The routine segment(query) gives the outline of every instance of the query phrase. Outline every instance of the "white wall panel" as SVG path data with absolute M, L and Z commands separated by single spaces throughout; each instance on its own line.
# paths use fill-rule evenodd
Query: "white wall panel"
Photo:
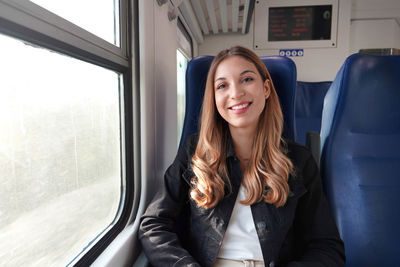
M 169 21 L 167 17 L 168 7 L 168 3 L 162 6 L 155 8 L 155 33 L 154 46 L 155 50 L 154 73 L 150 73 L 155 81 L 155 102 L 151 108 L 155 109 L 156 115 L 155 119 L 156 143 L 156 157 L 157 179 L 162 179 L 166 168 L 172 163 L 177 151 L 177 90 L 176 51 L 178 47 L 177 38 L 177 20 Z
M 362 20 L 356 20 L 352 21 L 351 26 L 351 39 L 350 37 L 351 50 L 350 48 L 351 53 L 355 53 L 362 49 L 385 48 L 400 48 L 400 27 L 395 19 L 364 19 Z

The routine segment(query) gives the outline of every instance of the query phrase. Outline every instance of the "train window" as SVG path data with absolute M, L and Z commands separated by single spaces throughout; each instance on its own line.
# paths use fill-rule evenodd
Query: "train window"
M 29 0 L 38 5 L 39 5 L 90 32 L 104 39 L 109 42 L 118 46 L 120 45 L 119 41 L 119 1 L 115 0 L 102 1 L 92 0 L 89 1 L 73 0 L 56 1 L 52 0 Z
M 178 18 L 177 23 L 177 39 L 178 45 L 183 54 L 185 54 L 187 58 L 192 58 L 193 54 L 193 44 L 192 39 L 190 35 L 183 24 L 183 23 L 180 18 Z
M 22 266 L 28 263 L 39 266 L 66 265 L 116 220 L 124 188 L 121 182 L 121 123 L 120 108 L 121 74 L 66 56 L 33 46 L 0 34 L 0 72 L 2 76 L 0 83 L 0 256 L 0 262 L 6 266 Z
M 17 266 L 29 264 L 35 266 L 60 265 L 89 266 L 126 226 L 132 211 L 133 199 L 133 132 L 135 128 L 132 122 L 134 81 L 135 73 L 132 66 L 135 56 L 131 54 L 134 45 L 130 43 L 132 28 L 128 29 L 128 21 L 136 21 L 131 1 L 110 0 L 109 5 L 92 1 L 92 6 L 88 9 L 87 2 L 34 0 L 30 1 L 0 1 L 0 121 L 0 266 Z M 105 30 L 101 33 L 91 27 L 96 23 Z M 107 26 L 102 25 L 98 20 L 104 20 Z M 84 17 L 94 21 L 91 25 Z M 72 14 L 67 9 L 74 7 Z
M 182 22 L 180 18 L 178 18 L 177 23 L 177 42 L 179 47 L 177 50 L 177 136 L 177 140 L 179 145 L 183 127 L 185 111 L 185 99 L 186 95 L 185 86 L 186 82 L 185 78 L 188 61 L 192 56 L 193 46 L 192 39 Z
M 185 77 L 188 60 L 180 50 L 178 48 L 177 53 L 177 135 L 178 133 L 177 140 L 179 145 L 179 143 L 183 127 L 184 118 L 185 112 Z

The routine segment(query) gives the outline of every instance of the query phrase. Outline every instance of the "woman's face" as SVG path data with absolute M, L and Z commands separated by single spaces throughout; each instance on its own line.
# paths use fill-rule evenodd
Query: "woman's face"
M 237 128 L 247 128 L 251 130 L 255 130 L 257 126 L 259 118 L 265 106 L 265 99 L 268 98 L 270 91 L 268 80 L 263 81 L 255 65 L 249 61 L 240 56 L 232 56 L 222 61 L 217 67 L 215 74 L 214 83 L 215 101 L 218 112 L 228 123 L 231 130 Z

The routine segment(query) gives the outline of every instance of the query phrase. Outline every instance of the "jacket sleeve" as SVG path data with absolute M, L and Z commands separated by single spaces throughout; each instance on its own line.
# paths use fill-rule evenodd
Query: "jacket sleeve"
M 158 191 L 142 217 L 139 232 L 139 238 L 142 244 L 143 249 L 152 266 L 188 266 L 195 267 L 200 266 L 182 245 L 175 230 L 177 221 L 183 206 L 188 199 L 188 194 L 189 186 L 182 178 L 182 173 L 186 170 L 188 163 L 188 144 L 186 143 L 180 150 L 173 163 L 167 170 L 164 176 L 164 180 L 160 185 Z
M 303 181 L 307 191 L 299 200 L 298 206 L 296 212 L 294 224 L 297 260 L 297 261 L 288 263 L 287 267 L 299 267 L 303 266 L 312 267 L 322 266 L 329 267 L 344 266 L 345 262 L 345 257 L 344 244 L 340 237 L 328 203 L 324 195 L 322 188 L 321 179 L 318 168 L 311 154 L 304 166 L 302 173 L 303 177 Z

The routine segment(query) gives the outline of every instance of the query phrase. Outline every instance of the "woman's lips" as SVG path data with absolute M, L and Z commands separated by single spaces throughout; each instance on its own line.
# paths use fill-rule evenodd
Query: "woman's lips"
M 241 114 L 246 112 L 249 108 L 252 103 L 253 102 L 242 102 L 228 108 L 234 113 L 237 114 Z

